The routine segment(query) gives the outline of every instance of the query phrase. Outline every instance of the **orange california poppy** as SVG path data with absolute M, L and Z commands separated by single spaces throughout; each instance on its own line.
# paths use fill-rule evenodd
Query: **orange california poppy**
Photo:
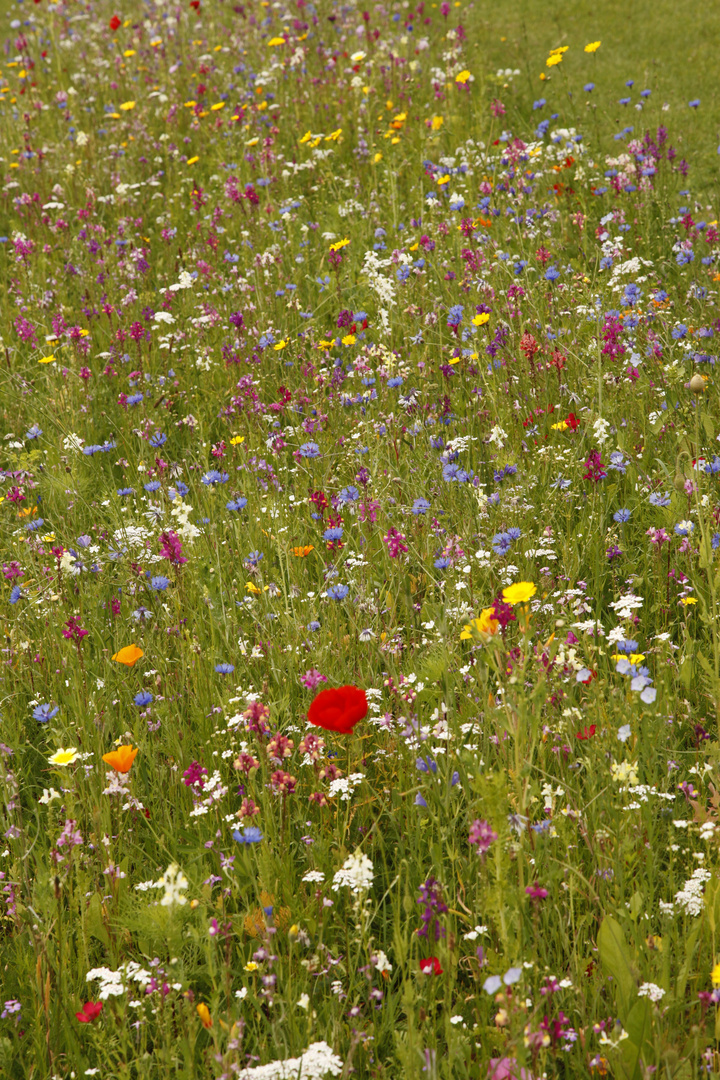
M 117 653 L 112 656 L 112 660 L 116 661 L 127 666 L 131 667 L 144 655 L 143 650 L 133 644 L 122 648 Z
M 295 547 L 292 549 L 294 556 L 299 557 L 304 557 L 308 555 L 314 548 L 313 544 L 304 546 Z
M 134 748 L 129 745 L 121 745 L 116 749 L 107 754 L 103 755 L 102 760 L 106 762 L 115 771 L 121 773 L 128 773 L 138 752 L 138 747 Z

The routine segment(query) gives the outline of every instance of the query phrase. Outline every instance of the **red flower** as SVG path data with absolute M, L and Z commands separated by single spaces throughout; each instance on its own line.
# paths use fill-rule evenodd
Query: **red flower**
M 102 1002 L 92 1003 L 94 1002 L 86 1002 L 83 1006 L 82 1011 L 75 1014 L 77 1020 L 81 1023 L 90 1023 L 97 1019 L 103 1008 Z
M 121 25 L 121 19 L 115 14 L 110 21 L 109 25 L 111 30 L 116 31 Z
M 419 963 L 420 965 L 420 969 L 423 973 L 439 975 L 443 973 L 443 970 L 437 957 L 433 956 L 425 959 L 421 959 Z
M 597 725 L 593 724 L 589 727 L 585 726 L 581 732 L 577 732 L 575 737 L 579 740 L 583 741 L 588 740 L 594 736 L 596 732 L 596 726 Z
M 571 411 L 565 419 L 565 422 L 571 430 L 575 431 L 580 425 L 580 420 Z
M 352 685 L 323 690 L 313 700 L 308 713 L 308 719 L 310 723 L 330 731 L 346 734 L 351 732 L 356 724 L 365 717 L 368 711 L 368 704 L 364 690 Z

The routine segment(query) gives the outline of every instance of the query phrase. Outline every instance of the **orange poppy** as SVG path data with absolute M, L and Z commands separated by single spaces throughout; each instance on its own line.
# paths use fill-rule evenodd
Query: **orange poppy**
M 112 656 L 112 660 L 116 661 L 127 666 L 131 667 L 144 655 L 143 650 L 133 644 L 128 646 L 124 647 Z
M 128 773 L 138 752 L 138 747 L 134 748 L 128 745 L 121 745 L 116 749 L 107 754 L 103 755 L 102 760 L 106 762 L 111 768 L 120 773 Z
M 293 553 L 296 557 L 304 557 L 308 555 L 314 548 L 313 544 L 304 546 L 295 547 L 292 549 Z

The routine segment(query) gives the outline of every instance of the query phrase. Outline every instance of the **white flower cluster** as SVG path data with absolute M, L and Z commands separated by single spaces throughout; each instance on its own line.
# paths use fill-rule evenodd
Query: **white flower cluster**
M 158 881 L 147 881 L 138 883 L 134 886 L 135 890 L 144 892 L 150 889 L 164 888 L 165 892 L 162 898 L 159 902 L 161 906 L 171 906 L 175 904 L 183 905 L 187 903 L 187 899 L 184 894 L 189 884 L 187 879 L 177 864 L 172 863 Z
M 703 890 L 704 883 L 710 879 L 712 875 L 708 870 L 701 867 L 693 872 L 691 878 L 687 880 L 682 890 L 675 894 L 675 902 L 682 910 L 685 915 L 696 916 L 701 913 L 704 905 Z
M 372 862 L 362 851 L 358 850 L 347 858 L 341 869 L 334 875 L 332 887 L 332 891 L 337 891 L 343 886 L 350 888 L 352 893 L 356 895 L 368 889 L 372 886 L 374 875 Z
M 338 1076 L 343 1069 L 343 1062 L 324 1041 L 310 1044 L 306 1051 L 298 1058 L 291 1058 L 245 1069 L 238 1073 L 239 1080 L 300 1080 L 321 1080 L 328 1075 Z
M 341 778 L 331 781 L 329 788 L 329 795 L 331 798 L 339 794 L 341 801 L 350 801 L 350 800 L 355 789 L 365 778 L 364 774 L 354 773 L 345 778 Z
M 638 996 L 647 996 L 652 1002 L 656 1002 L 660 1001 L 666 992 L 665 990 L 655 984 L 650 982 L 646 982 L 641 985 L 638 990 Z

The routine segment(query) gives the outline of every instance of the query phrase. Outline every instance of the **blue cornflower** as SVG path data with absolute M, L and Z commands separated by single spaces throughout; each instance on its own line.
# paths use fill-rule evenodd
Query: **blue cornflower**
M 560 476 L 559 476 L 551 483 L 551 487 L 556 489 L 563 490 L 567 490 L 571 485 L 571 481 Z
M 546 271 L 544 275 L 545 279 L 551 283 L 555 282 L 560 276 L 560 272 L 555 265 L 551 265 Z
M 38 518 L 33 521 L 25 525 L 25 529 L 30 532 L 36 531 L 42 527 L 45 523 L 43 518 Z
M 209 470 L 201 479 L 203 484 L 207 486 L 214 486 L 215 484 L 224 483 L 229 479 L 229 474 L 227 473 L 216 470 Z
M 162 592 L 166 590 L 170 583 L 169 579 L 162 575 L 160 575 L 151 577 L 150 586 L 155 591 Z
M 340 601 L 345 599 L 349 593 L 349 587 L 341 584 L 339 585 L 332 586 L 327 589 L 327 594 L 328 598 Z
M 521 529 L 517 527 L 512 527 L 506 531 L 506 535 L 513 541 L 519 539 L 522 535 Z
M 468 481 L 468 473 L 455 463 L 448 463 L 443 466 L 443 479 L 450 483 L 454 481 L 460 483 Z
M 670 495 L 665 493 L 654 493 L 649 496 L 649 503 L 654 506 L 665 507 L 670 505 Z
M 596 84 L 592 83 L 587 83 L 583 88 L 585 92 L 589 93 L 593 91 Z
M 249 553 L 249 554 L 244 560 L 246 564 L 255 567 L 259 564 L 260 560 L 264 557 L 262 553 L 256 550 Z
M 236 829 L 233 833 L 233 838 L 236 842 L 244 844 L 259 843 L 263 838 L 261 830 L 255 826 L 247 826 L 241 831 Z
M 151 493 L 159 490 L 161 486 L 161 481 L 155 480 L 144 485 L 144 490 Z
M 350 485 L 350 486 L 343 488 L 339 494 L 338 499 L 341 504 L 353 502 L 359 499 L 360 495 L 359 491 L 356 486 Z
M 134 697 L 133 701 L 136 706 L 143 708 L 151 704 L 154 698 L 152 693 L 143 690 L 137 693 Z
M 609 468 L 621 472 L 624 476 L 629 461 L 625 460 L 622 451 L 613 451 L 610 455 Z
M 690 250 L 684 250 L 678 252 L 676 256 L 676 263 L 681 266 L 689 263 L 694 260 L 694 251 Z
M 462 322 L 464 309 L 462 305 L 456 304 L 449 309 L 447 321 L 448 326 L 457 326 Z
M 687 326 L 681 323 L 671 331 L 671 336 L 676 340 L 681 340 L 685 338 L 687 334 L 688 330 Z M 657 300 L 657 294 L 656 297 Z
M 434 567 L 439 570 L 443 570 L 451 565 L 451 559 L 444 557 L 440 557 L 434 561 Z
M 235 666 L 230 663 L 222 662 L 222 663 L 215 665 L 215 672 L 224 675 L 231 674 L 235 671 Z
M 304 458 L 316 458 L 320 456 L 320 449 L 317 443 L 311 441 L 300 445 L 299 452 L 300 456 Z
M 36 422 L 26 433 L 25 438 L 29 440 L 33 440 L 39 438 L 43 434 L 42 430 Z
M 387 384 L 388 388 L 395 388 L 401 386 L 403 383 L 403 377 L 397 376 L 392 378 L 388 379 Z
M 641 291 L 637 285 L 633 283 L 629 283 L 625 288 L 623 295 L 623 302 L 629 306 L 632 306 L 638 302 L 642 295 Z
M 321 626 L 320 621 L 314 620 L 308 624 L 307 629 L 312 632 L 316 632 L 320 630 Z
M 178 481 L 175 486 L 170 488 L 168 494 L 172 502 L 178 497 L 182 498 L 189 493 L 189 487 L 183 481 Z
M 493 537 L 491 543 L 494 551 L 498 554 L 504 555 L 510 548 L 512 544 L 512 539 L 507 532 L 500 532 Z
M 700 104 L 700 99 L 693 99 L 689 101 L 689 107 L 694 108 L 698 108 Z
M 674 527 L 675 534 L 681 537 L 687 537 L 694 531 L 694 523 L 687 521 L 679 523 Z
M 232 511 L 241 511 L 247 504 L 248 499 L 240 495 L 237 499 L 228 501 L 226 504 L 226 509 Z
M 167 437 L 164 433 L 160 432 L 156 432 L 149 441 L 149 445 L 153 448 L 158 448 L 162 446 L 167 441 Z
M 323 539 L 329 542 L 332 542 L 341 540 L 343 535 L 343 527 L 333 527 L 325 530 L 323 534 Z
M 46 723 L 56 715 L 59 711 L 59 707 L 48 703 L 46 703 L 36 707 L 33 711 L 33 718 L 42 723 Z
M 624 508 L 620 508 L 613 516 L 613 521 L 620 523 L 625 523 L 630 520 L 631 515 L 631 511 Z
M 416 516 L 425 514 L 430 508 L 431 504 L 426 498 L 419 498 L 414 501 L 411 511 Z
M 16 604 L 20 599 L 22 595 L 22 590 L 20 586 L 16 584 L 16 585 L 12 587 L 9 599 L 9 603 L 12 605 Z
M 134 489 L 127 487 L 129 488 L 125 488 L 117 489 L 117 495 L 120 497 L 125 497 L 134 494 Z

